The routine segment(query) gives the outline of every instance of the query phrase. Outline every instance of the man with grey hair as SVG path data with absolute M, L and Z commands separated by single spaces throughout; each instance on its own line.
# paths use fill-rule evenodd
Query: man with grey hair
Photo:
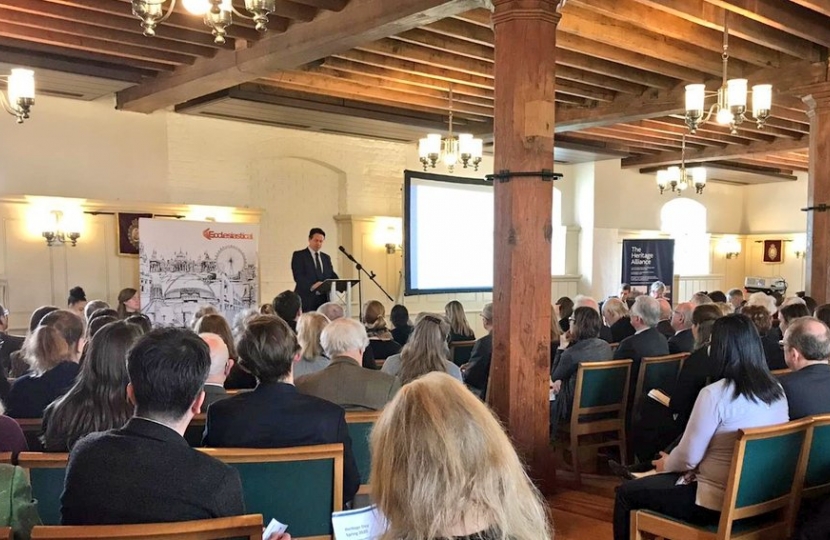
M 727 295 L 728 301 L 733 307 L 736 312 L 743 306 L 745 302 L 744 298 L 744 294 L 742 290 L 737 288 L 733 288 L 728 291 Z
M 593 309 L 602 316 L 602 314 L 598 303 L 594 298 L 583 295 L 578 295 L 573 298 L 574 304 L 574 310 L 580 307 L 588 307 Z M 610 327 L 603 324 L 600 329 L 599 338 L 608 343 L 613 343 L 613 338 Z
M 640 364 L 643 357 L 654 357 L 668 355 L 669 351 L 667 339 L 655 328 L 660 319 L 660 305 L 657 299 L 649 296 L 639 296 L 635 301 L 630 311 L 630 321 L 635 330 L 635 334 L 623 340 L 615 351 L 614 359 L 632 359 L 631 376 L 629 387 L 629 411 L 633 410 L 635 404 L 632 403 L 638 378 Z
M 344 317 L 345 313 L 342 305 L 334 302 L 326 302 L 317 309 L 317 312 L 324 315 L 331 321 Z
M 795 420 L 814 415 L 830 413 L 830 364 L 830 329 L 821 321 L 813 317 L 803 317 L 794 320 L 788 327 L 784 336 L 784 354 L 787 365 L 794 372 L 781 377 L 780 381 L 788 400 L 790 420 Z
M 483 400 L 486 398 L 486 392 L 490 374 L 490 367 L 492 355 L 492 332 L 494 316 L 492 303 L 488 303 L 482 309 L 481 316 L 483 327 L 488 333 L 477 340 L 472 349 L 469 362 L 461 367 L 465 383 L 471 390 Z
M 84 308 L 84 315 L 87 323 L 93 315 L 97 309 L 106 309 L 111 307 L 105 300 L 96 299 L 88 302 Z
M 692 318 L 694 307 L 690 302 L 678 304 L 672 314 L 671 325 L 674 331 L 674 335 L 668 339 L 669 350 L 670 354 L 689 353 L 693 352 L 695 341 L 694 336 L 691 329 L 693 324 Z
M 674 335 L 675 333 L 671 325 L 672 309 L 670 302 L 666 299 L 661 297 L 657 299 L 660 306 L 660 319 L 656 328 L 662 334 L 668 339 Z
M 353 319 L 339 318 L 327 325 L 321 335 L 321 343 L 326 354 L 331 360 L 330 365 L 322 370 L 299 378 L 295 383 L 296 388 L 302 393 L 318 397 L 339 405 L 347 409 L 372 410 L 381 410 L 400 388 L 400 382 L 397 377 L 381 372 L 361 368 L 363 354 L 370 342 L 363 325 Z
M 202 407 L 202 412 L 205 412 L 212 403 L 229 397 L 224 387 L 225 381 L 229 374 L 234 362 L 229 356 L 229 351 L 227 346 L 220 336 L 214 333 L 200 333 L 199 336 L 209 347 L 211 364 L 208 376 L 204 386 L 205 398 Z
M 651 284 L 650 289 L 650 296 L 655 299 L 662 298 L 665 292 L 666 288 L 665 284 L 661 281 L 656 281 Z

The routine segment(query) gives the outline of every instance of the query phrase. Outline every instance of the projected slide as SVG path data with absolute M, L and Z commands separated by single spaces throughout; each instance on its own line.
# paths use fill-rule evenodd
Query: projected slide
M 493 284 L 493 263 L 494 197 L 492 184 L 485 181 L 406 171 L 404 194 L 405 206 L 405 252 L 406 294 L 489 291 Z

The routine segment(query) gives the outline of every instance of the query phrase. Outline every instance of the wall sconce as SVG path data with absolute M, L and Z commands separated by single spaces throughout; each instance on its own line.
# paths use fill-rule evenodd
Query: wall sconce
M 0 105 L 8 113 L 16 117 L 18 124 L 23 123 L 25 119 L 29 118 L 31 108 L 35 102 L 35 88 L 34 71 L 20 68 L 11 69 L 11 73 L 9 76 L 0 78 L 7 80 L 8 90 L 8 97 L 4 96 L 0 91 Z
M 387 255 L 391 255 L 395 254 L 401 243 L 401 233 L 395 226 L 389 225 L 384 232 L 384 243 Z
M 722 253 L 724 253 L 726 259 L 732 259 L 738 257 L 741 251 L 741 244 L 739 240 L 735 237 L 724 237 L 719 243 L 719 248 Z
M 806 244 L 806 234 L 798 234 L 793 240 L 793 250 L 796 258 L 800 258 L 806 256 L 807 251 Z
M 64 245 L 68 243 L 73 247 L 75 247 L 80 236 L 80 232 L 72 231 L 63 231 L 64 227 L 63 212 L 58 210 L 54 210 L 50 212 L 53 219 L 50 229 L 44 230 L 41 235 L 46 239 L 48 247 Z

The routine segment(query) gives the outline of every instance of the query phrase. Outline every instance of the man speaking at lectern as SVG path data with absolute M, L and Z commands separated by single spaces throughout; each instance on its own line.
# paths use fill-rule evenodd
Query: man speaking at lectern
M 338 279 L 338 275 L 334 272 L 330 256 L 321 251 L 325 238 L 325 232 L 319 228 L 312 228 L 309 233 L 308 240 L 308 248 L 293 252 L 291 267 L 296 285 L 295 292 L 302 298 L 302 312 L 314 311 L 328 300 L 326 294 L 322 294 L 317 290 L 323 281 L 330 279 Z

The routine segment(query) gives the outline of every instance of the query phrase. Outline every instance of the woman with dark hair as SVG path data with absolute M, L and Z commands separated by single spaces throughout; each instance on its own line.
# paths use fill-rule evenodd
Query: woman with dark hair
M 783 351 L 783 346 L 779 343 L 780 335 L 777 330 L 772 328 L 772 318 L 768 309 L 764 306 L 748 304 L 742 308 L 741 313 L 749 317 L 754 324 L 760 337 L 765 359 L 770 370 L 786 369 L 787 367 Z
M 124 319 L 131 314 L 140 312 L 140 298 L 137 290 L 133 288 L 124 288 L 119 293 L 117 298 L 118 300 L 117 311 L 119 318 Z
M 791 303 L 780 308 L 779 313 L 779 317 L 780 321 L 779 328 L 782 335 L 783 336 L 787 328 L 795 319 L 803 317 L 809 317 L 811 313 L 806 304 L 798 303 Z
M 235 362 L 224 384 L 225 389 L 251 389 L 257 386 L 256 378 L 244 369 L 237 360 L 238 360 L 237 352 L 232 332 L 230 326 L 225 318 L 219 314 L 208 314 L 197 320 L 193 328 L 197 334 L 206 333 L 212 333 L 216 334 L 221 338 L 228 348 L 229 358 Z
M 372 351 L 374 360 L 386 360 L 389 356 L 400 353 L 401 349 L 401 345 L 394 340 L 391 333 L 388 329 L 385 317 L 385 308 L 382 303 L 376 300 L 373 300 L 366 303 L 363 308 L 363 322 L 370 341 L 370 347 Z
M 823 304 L 825 305 L 818 306 L 815 311 L 814 316 L 823 322 L 830 327 L 830 304 Z
M 558 348 L 552 364 L 551 375 L 551 389 L 556 395 L 556 399 L 550 402 L 551 412 L 551 439 L 555 438 L 559 423 L 567 421 L 570 417 L 575 391 L 575 375 L 580 362 L 604 361 L 613 359 L 613 351 L 608 343 L 598 337 L 603 323 L 599 314 L 595 309 L 588 307 L 579 307 L 573 313 L 570 323 L 570 330 L 560 337 Z
M 573 313 L 574 307 L 573 301 L 568 297 L 561 297 L 556 301 L 555 305 L 558 310 L 560 318 L 559 323 L 563 332 L 568 332 L 570 325 L 570 319 Z
M 48 406 L 44 414 L 42 439 L 46 452 L 68 452 L 80 438 L 90 433 L 123 427 L 133 414 L 133 406 L 127 401 L 126 388 L 129 381 L 126 362 L 127 352 L 142 333 L 138 326 L 122 321 L 108 323 L 96 333 L 90 342 L 84 364 L 74 386 L 64 395 Z
M 698 524 L 718 524 L 738 430 L 785 423 L 789 420 L 787 400 L 782 388 L 766 366 L 760 341 L 753 322 L 746 315 L 728 315 L 717 320 L 713 325 L 710 358 L 720 369 L 722 378 L 702 390 L 696 401 L 687 427 L 677 447 L 654 462 L 657 472 L 664 473 L 626 482 L 617 488 L 614 516 L 614 540 L 628 540 L 630 531 L 630 511 L 640 509 L 653 510 L 673 518 Z
M 14 418 L 41 418 L 44 410 L 50 403 L 67 392 L 71 388 L 80 369 L 78 363 L 84 343 L 83 335 L 84 327 L 82 319 L 76 313 L 66 310 L 56 310 L 45 316 L 25 345 L 25 355 L 32 368 L 30 372 L 16 379 L 12 385 L 7 402 L 8 415 Z
M 152 330 L 152 322 L 148 316 L 140 313 L 135 314 L 131 315 L 124 320 L 128 323 L 137 326 L 141 332 L 142 335 L 147 333 Z
M 76 286 L 69 291 L 67 303 L 67 310 L 78 312 L 79 316 L 84 317 L 84 312 L 87 302 L 86 294 L 82 287 Z
M 390 311 L 390 321 L 394 327 L 391 331 L 392 336 L 394 341 L 402 346 L 406 344 L 414 328 L 410 319 L 408 310 L 404 305 L 395 304 Z

